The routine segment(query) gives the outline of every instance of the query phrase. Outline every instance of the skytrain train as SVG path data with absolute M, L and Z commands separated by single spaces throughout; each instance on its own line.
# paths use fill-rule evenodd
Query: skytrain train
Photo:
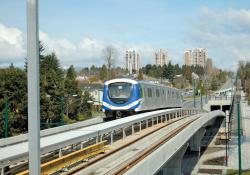
M 106 116 L 105 120 L 111 120 L 131 115 L 137 113 L 145 112 L 150 111 L 161 109 L 182 107 L 182 98 L 180 90 L 162 85 L 143 81 L 139 81 L 128 79 L 122 78 L 124 79 L 115 79 L 107 81 L 104 85 L 103 96 L 103 104 L 102 109 Z

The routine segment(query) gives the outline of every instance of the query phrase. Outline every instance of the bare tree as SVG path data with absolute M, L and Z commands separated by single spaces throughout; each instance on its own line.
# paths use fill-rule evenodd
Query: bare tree
M 117 55 L 117 50 L 111 45 L 107 46 L 104 50 L 103 53 L 107 67 L 108 71 L 108 79 L 111 79 L 112 78 L 111 75 L 112 68 L 115 66 L 115 59 Z

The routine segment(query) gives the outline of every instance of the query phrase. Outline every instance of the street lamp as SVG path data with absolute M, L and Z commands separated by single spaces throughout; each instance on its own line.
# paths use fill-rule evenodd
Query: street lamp
M 203 105 L 202 96 L 202 92 L 203 84 L 201 79 L 201 86 L 200 90 L 201 102 L 201 111 L 203 109 Z
M 194 108 L 196 108 L 195 96 L 196 94 L 195 95 L 196 91 L 196 79 L 200 78 L 199 77 L 196 73 L 192 72 L 192 77 L 194 82 L 193 85 L 194 83 L 193 88 L 194 102 Z

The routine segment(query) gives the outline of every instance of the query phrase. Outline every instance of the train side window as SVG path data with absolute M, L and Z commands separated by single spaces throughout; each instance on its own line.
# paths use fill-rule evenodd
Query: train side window
M 156 96 L 159 97 L 160 96 L 159 89 L 156 89 Z
M 152 97 L 153 93 L 152 95 L 152 88 L 147 88 L 148 97 Z

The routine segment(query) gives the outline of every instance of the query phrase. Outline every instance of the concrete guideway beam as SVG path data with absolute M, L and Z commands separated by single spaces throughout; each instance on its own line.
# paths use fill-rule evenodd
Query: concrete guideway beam
M 218 117 L 225 117 L 225 113 L 221 111 L 217 110 L 219 111 L 214 111 L 209 113 L 201 114 L 197 114 L 202 117 L 200 117 L 185 128 L 179 133 L 174 137 L 165 143 L 160 147 L 145 158 L 139 162 L 125 173 L 125 175 L 133 175 L 137 174 L 150 175 L 157 173 L 161 167 L 173 157 L 174 157 L 175 153 L 183 147 L 183 145 L 186 145 L 192 137 L 192 136 L 196 134 L 200 129 L 205 127 L 208 122 L 209 124 L 211 120 L 213 120 Z M 201 132 L 200 136 L 201 134 L 202 136 L 202 130 Z
M 188 143 L 187 143 L 179 150 L 178 151 L 162 168 L 162 175 L 180 175 L 181 173 L 181 165 L 182 159 L 187 149 L 188 145 Z

